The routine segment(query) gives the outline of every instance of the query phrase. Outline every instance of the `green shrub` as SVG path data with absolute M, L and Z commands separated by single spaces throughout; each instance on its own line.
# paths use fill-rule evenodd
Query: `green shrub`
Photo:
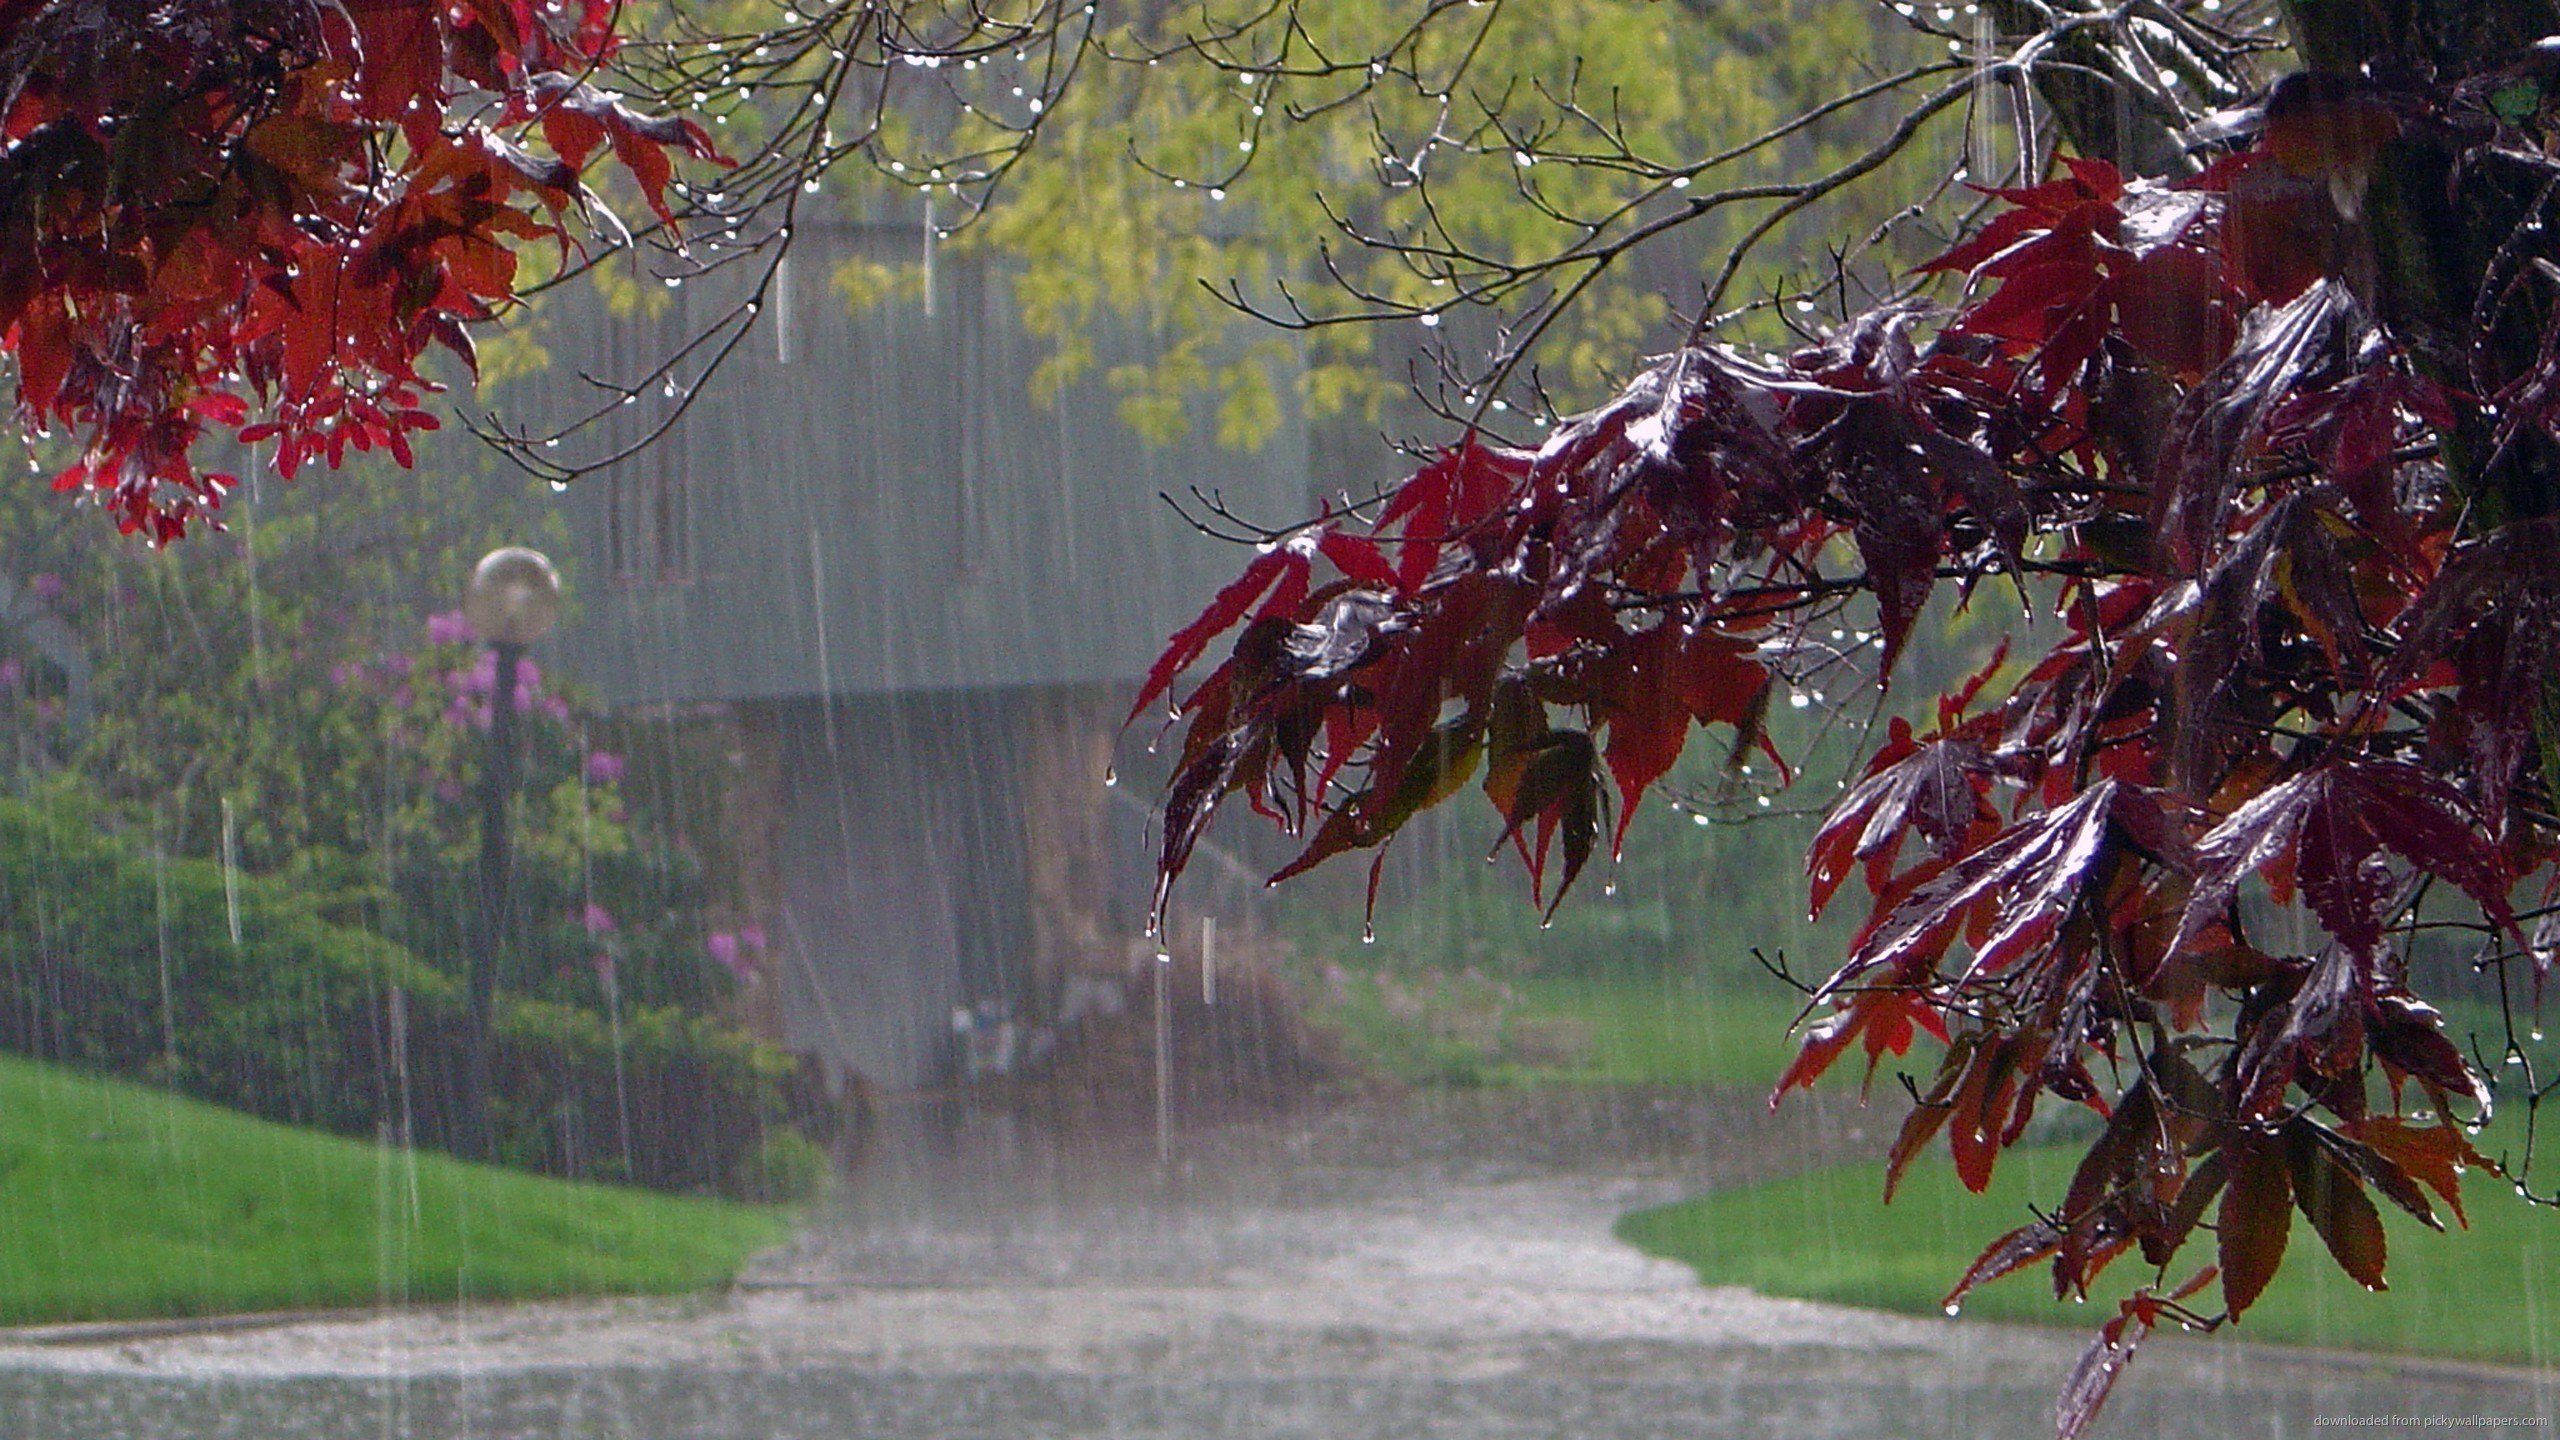
M 768 1132 L 763 1141 L 742 1160 L 733 1190 L 740 1198 L 763 1203 L 798 1204 L 815 1199 L 823 1192 L 832 1173 L 832 1162 L 826 1150 L 795 1130 L 778 1129 Z
M 451 1149 L 466 1022 L 461 985 L 384 938 L 323 920 L 314 901 L 273 880 L 242 874 L 228 890 L 220 867 L 196 860 L 161 860 L 97 827 L 76 796 L 0 802 L 0 1049 L 142 1079 L 267 1118 L 361 1136 L 407 1133 L 421 1144 Z M 769 1134 L 784 1133 L 793 1097 L 809 1093 L 793 1058 L 697 1016 L 661 1007 L 623 1016 L 618 1046 L 605 1016 L 572 1006 L 502 994 L 493 1029 L 494 1114 L 502 1158 L 527 1169 L 691 1191 L 730 1190 Z

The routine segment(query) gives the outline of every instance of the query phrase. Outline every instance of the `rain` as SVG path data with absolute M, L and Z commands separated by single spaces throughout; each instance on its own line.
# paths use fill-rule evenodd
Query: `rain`
M 1813 193 L 1583 269 L 1485 261 L 1510 231 L 1431 231 L 1416 209 L 1443 183 L 1598 238 L 1812 170 L 1853 166 L 1884 125 L 1784 128 L 1768 156 L 1646 153 L 1649 109 L 1573 89 L 1580 56 L 1510 114 L 1468 112 L 1431 36 L 1318 62 L 1232 38 L 1121 50 L 1114 129 L 1082 119 L 1064 76 L 1096 7 L 1029 6 L 1041 23 L 859 35 L 856 4 L 747 7 L 771 20 L 756 45 L 694 36 L 631 73 L 693 100 L 734 174 L 679 153 L 672 221 L 526 261 L 530 296 L 478 336 L 474 372 L 439 356 L 441 433 L 286 481 L 272 439 L 206 442 L 234 489 L 218 528 L 146 545 L 115 534 L 104 501 L 47 488 L 73 436 L 26 434 L 31 473 L 0 526 L 0 1435 L 8 1440 L 1638 1440 L 1638 1437 L 2041 1436 L 2101 1364 L 2100 1436 L 2544 1435 L 2560 1420 L 2560 1228 L 2530 1138 L 2559 1058 L 2524 988 L 2559 925 L 2536 881 L 2516 891 L 2511 973 L 2405 840 L 2374 854 L 2392 869 L 2395 964 L 2432 988 L 2466 1063 L 2497 1081 L 2495 1111 L 2416 1072 L 2459 1159 L 2389 1222 L 2391 1289 L 2375 1295 L 2304 1180 L 2285 1272 L 2238 1324 L 2169 1308 L 2137 1360 L 2090 1350 L 2137 1282 L 2182 1278 L 2221 1256 L 2208 1225 L 2174 1277 L 2139 1251 L 2077 1299 L 2037 1268 L 1965 1293 L 1970 1263 L 2010 1227 L 2053 1221 L 2112 1117 L 2105 1103 L 2022 1105 L 1986 1194 L 1972 1195 L 1960 1142 L 1897 1144 L 1914 1105 L 1943 1107 L 1945 1035 L 1792 1066 L 1871 978 L 1822 988 L 1869 941 L 1863 902 L 1904 854 L 1841 843 L 1825 876 L 1824 817 L 1875 801 L 1871 757 L 1956 728 L 1940 695 L 2078 622 L 1988 565 L 1902 614 L 1850 599 L 1733 641 L 1769 687 L 1685 744 L 1634 809 L 1583 717 L 1576 821 L 1510 811 L 1469 752 L 1462 786 L 1281 881 L 1331 818 L 1237 775 L 1214 826 L 1182 831 L 1192 729 L 1231 649 L 1153 669 L 1262 557 L 1317 562 L 1314 621 L 1263 648 L 1354 683 L 1407 622 L 1398 606 L 1461 567 L 1363 570 L 1318 536 L 1370 532 L 1396 487 L 1464 434 L 1567 453 L 1598 406 L 1722 323 L 1721 379 L 1816 389 L 1801 355 L 1954 237 Z M 1778 6 L 1785 23 L 1894 36 L 1914 85 L 1949 85 L 1918 145 L 1916 195 L 1944 175 L 2044 163 L 2006 7 Z M 2215 964 L 2329 954 L 2287 871 L 2216 932 Z M 2200 22 L 2111 21 L 2186 88 Z M 1771 575 L 1679 571 L 1684 604 L 1741 594 Z M 1664 403 L 1628 487 L 1677 451 Z M 1825 559 L 1884 572 L 1846 518 Z M 1356 146 L 1310 149 L 1306 127 L 1339 107 Z M 1128 77 L 1209 63 L 1211 82 L 1166 92 Z

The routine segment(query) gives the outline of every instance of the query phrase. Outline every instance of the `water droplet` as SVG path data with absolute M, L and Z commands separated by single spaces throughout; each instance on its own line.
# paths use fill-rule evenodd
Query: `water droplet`
M 1109 767 L 1106 771 L 1103 781 L 1105 788 L 1116 787 L 1120 781 L 1115 767 Z
M 663 276 L 662 283 L 666 289 L 676 289 L 681 288 L 683 282 L 681 276 Z
M 1618 892 L 1618 886 L 1616 881 L 1612 879 L 1603 883 L 1603 897 L 1614 897 Z
M 1374 945 L 1376 941 L 1376 933 L 1373 924 L 1364 924 L 1361 939 L 1362 945 Z
M 1170 965 L 1173 958 L 1168 950 L 1160 947 L 1157 951 L 1155 957 L 1157 963 L 1161 965 Z
M 2535 1043 L 2542 1043 L 2546 1038 L 2544 1029 L 2537 1026 L 2529 1030 L 2529 1039 Z
M 549 482 L 550 488 L 553 493 L 566 493 L 570 487 L 569 482 L 562 480 L 553 480 Z
M 1955 1317 L 1959 1315 L 1962 1307 L 1960 1301 L 1949 1301 L 1942 1306 L 1943 1312 L 1946 1316 Z

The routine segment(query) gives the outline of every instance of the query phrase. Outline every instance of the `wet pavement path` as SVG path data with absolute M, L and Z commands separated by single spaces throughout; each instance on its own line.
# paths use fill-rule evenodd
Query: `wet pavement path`
M 1799 1109 L 1772 1125 L 1750 1104 L 1594 1093 L 1415 1097 L 1187 1136 L 1171 1171 L 1158 1170 L 1151 1138 L 905 1110 L 836 1205 L 724 1295 L 680 1301 L 580 1302 L 326 1318 L 239 1332 L 0 1337 L 0 1434 L 15 1440 L 482 1440 L 742 1440 L 1288 1437 L 1292 1440 L 2036 1435 L 2081 1336 L 1972 1322 L 1896 1317 L 1701 1287 L 1686 1270 L 1617 1245 L 1608 1226 L 1623 1211 L 1830 1154 L 1867 1150 L 1854 1113 Z M 2560 1433 L 2560 1373 L 2434 1365 L 2177 1340 L 2154 1342 L 2121 1388 L 2099 1433 L 2112 1436 L 2287 1437 L 2337 1433 L 2544 1436 Z

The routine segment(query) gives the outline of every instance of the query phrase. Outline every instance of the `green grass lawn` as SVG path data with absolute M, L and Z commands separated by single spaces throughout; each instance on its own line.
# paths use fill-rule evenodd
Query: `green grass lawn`
M 1664 967 L 1616 967 L 1499 982 L 1452 978 L 1407 979 L 1355 971 L 1345 987 L 1328 999 L 1316 985 L 1302 987 L 1315 1001 L 1310 1017 L 1341 1034 L 1355 1062 L 1409 1083 L 1682 1085 L 1719 1084 L 1766 1087 L 1779 1075 L 1796 1047 L 1786 1032 L 1801 1002 L 1781 983 L 1724 980 L 1710 987 L 1685 971 Z M 1542 1025 L 1552 1032 L 1559 1023 L 1575 1037 L 1580 1059 L 1524 1056 L 1516 1042 Z
M 687 1291 L 727 1281 L 751 1254 L 784 1238 L 791 1222 L 782 1210 L 560 1181 L 396 1150 L 266 1122 L 154 1090 L 0 1056 L 0 1324 L 168 1316 L 405 1301 Z
M 1679 972 L 1528 978 L 1517 985 L 1522 1002 L 1516 1018 L 1575 1017 L 1590 1025 L 1592 1063 L 1583 1069 L 1562 1071 L 1563 1077 L 1595 1083 L 1680 1085 L 1716 1083 L 1764 1088 L 1773 1083 L 1797 1049 L 1787 1030 L 1801 1008 L 1801 997 L 1772 978 L 1764 984 L 1728 981 L 1711 988 Z
M 2055 1144 L 2004 1155 L 1988 1195 L 1966 1193 L 1940 1153 L 1913 1165 L 1890 1207 L 1880 1203 L 1882 1164 L 1849 1164 L 1629 1214 L 1616 1226 L 1619 1237 L 1643 1251 L 1687 1263 L 1709 1284 L 1746 1286 L 1761 1293 L 1936 1315 L 1946 1292 L 1991 1238 L 2029 1220 L 2028 1203 L 2050 1205 L 2061 1195 L 2082 1151 Z M 2369 1295 L 2337 1269 L 2314 1232 L 2296 1215 L 2283 1273 L 2231 1333 L 2252 1340 L 2492 1360 L 2549 1362 L 2560 1353 L 2560 1211 L 2525 1205 L 2500 1180 L 2475 1173 L 2463 1192 L 2472 1228 L 2434 1234 L 2386 1204 L 2389 1292 Z M 1963 1303 L 1966 1317 L 2090 1327 L 2145 1275 L 2134 1255 L 2105 1272 L 2114 1287 L 2085 1306 L 2054 1301 L 2047 1266 L 2034 1267 L 1973 1292 Z M 2201 1232 L 2182 1259 L 2179 1280 L 2212 1257 L 2212 1236 Z M 2200 1296 L 2211 1309 L 2219 1291 Z

